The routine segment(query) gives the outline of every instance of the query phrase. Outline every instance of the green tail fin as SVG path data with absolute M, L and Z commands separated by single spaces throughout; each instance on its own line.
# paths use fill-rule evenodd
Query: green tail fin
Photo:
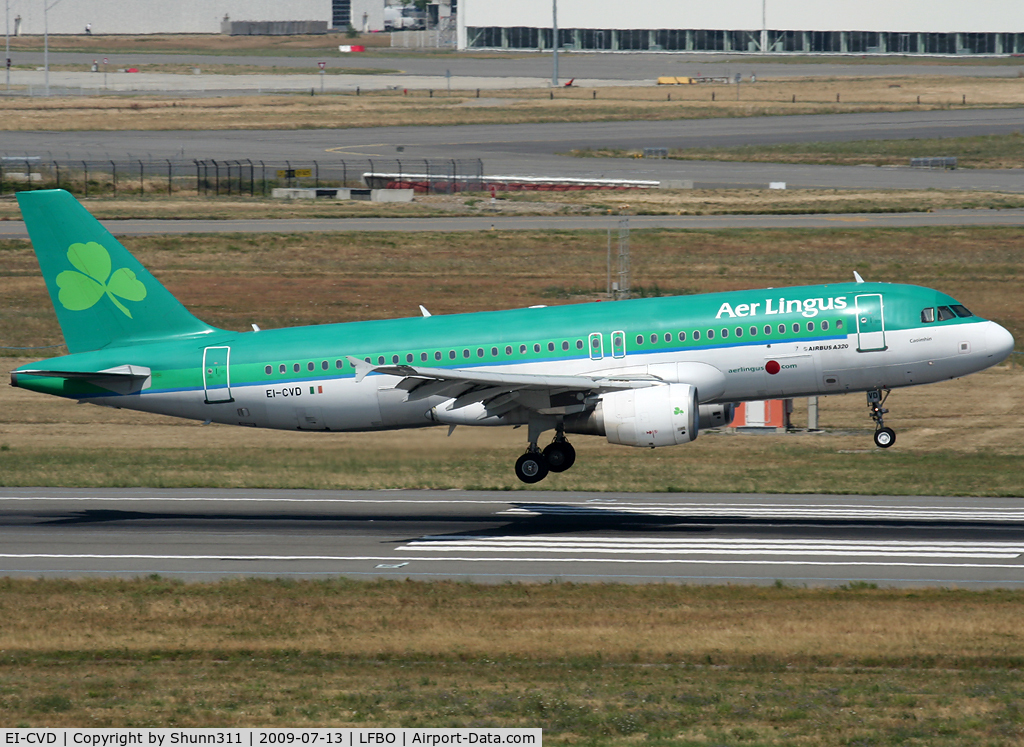
M 216 330 L 195 317 L 168 291 L 70 194 L 62 189 L 19 192 L 17 198 L 69 351 L 75 353 L 143 342 L 206 334 Z

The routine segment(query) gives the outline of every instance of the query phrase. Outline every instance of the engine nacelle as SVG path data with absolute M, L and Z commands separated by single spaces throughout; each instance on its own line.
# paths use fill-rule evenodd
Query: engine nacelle
M 594 411 L 584 414 L 566 416 L 564 423 L 566 432 L 605 436 L 610 443 L 640 447 L 654 447 L 676 445 L 691 442 L 697 437 L 699 429 L 699 411 L 696 388 L 686 384 L 669 384 L 615 392 L 603 395 Z
M 705 405 L 700 405 L 699 410 L 699 430 L 705 430 L 718 427 L 727 427 L 734 421 L 736 405 L 732 403 L 725 404 Z

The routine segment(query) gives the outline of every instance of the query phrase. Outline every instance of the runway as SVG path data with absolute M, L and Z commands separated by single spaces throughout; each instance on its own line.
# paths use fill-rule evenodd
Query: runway
M 724 583 L 834 585 L 864 581 L 886 586 L 1018 587 L 1024 583 L 1024 504 L 1015 499 L 870 496 L 565 493 L 534 491 L 490 492 L 448 491 L 348 491 L 65 489 L 37 488 L 0 490 L 0 575 L 41 577 L 138 576 L 153 574 L 196 581 L 238 576 L 451 579 L 491 583 L 521 581 Z
M 4 132 L 4 156 L 38 156 L 42 161 L 121 160 L 143 159 L 147 161 L 205 159 L 253 161 L 256 165 L 284 161 L 323 168 L 346 161 L 353 168 L 367 168 L 371 158 L 383 170 L 396 168 L 395 159 L 401 159 L 406 170 L 415 170 L 420 159 L 481 159 L 485 175 L 672 180 L 691 181 L 695 188 L 767 188 L 770 182 L 784 182 L 791 188 L 826 189 L 922 189 L 1024 191 L 1024 169 L 975 169 L 937 170 L 864 166 L 842 166 L 614 158 L 577 158 L 565 154 L 575 149 L 595 148 L 640 149 L 651 146 L 671 148 L 705 148 L 803 142 L 956 137 L 1005 134 L 1024 130 L 1024 109 L 868 113 L 632 122 L 549 123 L 275 131 L 262 130 L 224 131 Z

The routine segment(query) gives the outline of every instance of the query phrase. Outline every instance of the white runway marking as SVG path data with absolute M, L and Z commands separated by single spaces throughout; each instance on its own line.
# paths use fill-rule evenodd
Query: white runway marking
M 1024 543 L 981 542 L 847 541 L 810 540 L 688 539 L 642 538 L 621 539 L 550 537 L 528 538 L 515 536 L 503 537 L 459 537 L 437 536 L 409 543 L 401 548 L 420 551 L 531 552 L 537 550 L 562 553 L 674 555 L 779 556 L 893 557 L 942 558 L 1014 559 L 1024 554 Z
M 1002 509 L 983 507 L 948 508 L 944 507 L 892 507 L 868 505 L 827 505 L 805 506 L 797 504 L 745 504 L 691 503 L 662 504 L 654 503 L 622 503 L 602 502 L 600 506 L 559 502 L 548 504 L 526 504 L 501 511 L 498 515 L 519 516 L 568 515 L 595 517 L 619 513 L 657 516 L 797 519 L 817 518 L 830 520 L 843 519 L 883 520 L 946 521 L 978 522 L 983 521 L 1024 522 L 1024 509 Z
M 847 542 L 772 540 L 702 540 L 630 539 L 619 541 L 594 538 L 557 538 L 525 539 L 521 537 L 440 537 L 412 542 L 397 548 L 401 550 L 459 552 L 451 555 L 387 556 L 282 555 L 226 555 L 1 553 L 0 558 L 13 559 L 209 561 L 232 562 L 272 561 L 277 562 L 368 562 L 406 565 L 411 562 L 451 562 L 639 564 L 852 566 L 978 568 L 1023 569 L 1024 563 L 1002 564 L 971 561 L 1020 559 L 1024 546 L 1018 543 L 981 543 Z M 497 553 L 521 553 L 531 551 L 577 553 L 580 557 L 562 555 L 529 557 Z M 823 558 L 880 557 L 886 560 L 854 560 Z M 928 559 L 957 560 L 961 562 L 928 562 Z M 758 555 L 759 559 L 740 559 L 745 555 Z M 601 557 L 605 555 L 630 555 L 634 557 Z M 788 560 L 764 556 L 787 556 Z M 656 557 L 671 554 L 681 557 Z

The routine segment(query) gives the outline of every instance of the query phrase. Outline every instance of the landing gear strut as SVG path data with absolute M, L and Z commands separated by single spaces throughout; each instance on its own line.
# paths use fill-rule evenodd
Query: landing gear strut
M 541 451 L 537 443 L 540 433 L 553 426 L 545 420 L 536 420 L 531 420 L 529 427 L 530 442 L 526 452 L 517 461 L 515 467 L 516 476 L 524 483 L 531 484 L 541 481 L 551 472 L 564 472 L 574 465 L 576 457 L 575 450 L 565 437 L 561 421 L 554 424 L 556 435 L 552 442 Z
M 883 406 L 891 391 L 886 389 L 883 397 L 882 390 L 875 389 L 867 392 L 867 400 L 870 411 L 870 416 L 877 426 L 874 435 L 874 443 L 880 448 L 888 448 L 895 443 L 896 435 L 892 429 L 884 426 L 883 416 L 890 411 Z

